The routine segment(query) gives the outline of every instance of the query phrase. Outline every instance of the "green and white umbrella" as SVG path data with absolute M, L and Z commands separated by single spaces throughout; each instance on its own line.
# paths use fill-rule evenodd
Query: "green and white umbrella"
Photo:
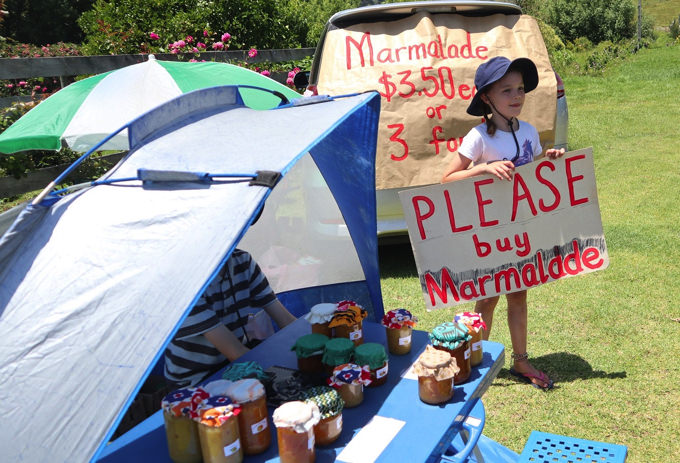
M 57 92 L 40 103 L 0 134 L 0 153 L 12 153 L 25 150 L 57 150 L 66 145 L 76 151 L 86 151 L 108 135 L 149 110 L 177 96 L 197 89 L 223 85 L 251 85 L 279 92 L 289 99 L 300 97 L 297 92 L 259 73 L 231 64 L 216 62 L 181 62 L 156 60 L 152 54 L 147 61 L 132 65 L 75 82 Z M 280 103 L 281 99 L 270 93 L 252 89 L 242 89 L 241 94 L 246 105 L 254 109 L 271 109 Z M 128 150 L 127 130 L 114 137 L 101 147 L 102 150 Z

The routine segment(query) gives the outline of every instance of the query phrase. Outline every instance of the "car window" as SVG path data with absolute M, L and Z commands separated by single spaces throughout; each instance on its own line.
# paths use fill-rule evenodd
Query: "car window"
M 376 90 L 382 95 L 382 101 L 376 164 L 376 185 L 378 189 L 396 188 L 437 183 L 465 135 L 471 128 L 481 122 L 481 118 L 467 115 L 466 109 L 475 92 L 474 75 L 476 69 L 482 62 L 499 55 L 510 58 L 529 57 L 536 63 L 539 73 L 539 87 L 527 95 L 521 118 L 531 123 L 539 130 L 542 146 L 547 147 L 553 144 L 556 107 L 556 81 L 538 25 L 533 17 L 518 14 L 506 15 L 473 16 L 419 12 L 410 16 L 392 21 L 373 21 L 340 28 L 329 28 L 324 38 L 316 76 L 318 93 L 335 95 Z

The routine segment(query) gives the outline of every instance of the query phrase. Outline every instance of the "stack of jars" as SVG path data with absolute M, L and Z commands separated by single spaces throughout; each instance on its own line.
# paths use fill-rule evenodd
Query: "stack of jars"
M 445 322 L 435 327 L 429 335 L 430 340 L 434 348 L 446 351 L 456 360 L 459 370 L 454 379 L 455 383 L 459 384 L 463 383 L 469 379 L 471 372 L 470 356 L 471 354 L 470 344 L 471 336 L 468 329 L 464 324 L 455 322 Z

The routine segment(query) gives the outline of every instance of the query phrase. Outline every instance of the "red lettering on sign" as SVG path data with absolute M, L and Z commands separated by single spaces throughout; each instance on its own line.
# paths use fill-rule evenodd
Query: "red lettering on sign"
M 559 205 L 561 197 L 560 193 L 557 187 L 551 182 L 545 178 L 544 178 L 540 171 L 545 167 L 549 169 L 554 172 L 555 171 L 555 167 L 553 163 L 548 161 L 541 161 L 537 166 L 535 170 L 535 175 L 538 182 L 546 186 L 550 190 L 554 197 L 553 203 L 547 206 L 542 198 L 539 201 L 539 207 L 542 212 L 549 212 L 557 208 Z
M 390 141 L 398 143 L 403 147 L 404 151 L 401 156 L 397 156 L 391 153 L 390 154 L 391 159 L 395 161 L 400 161 L 404 160 L 408 156 L 409 150 L 408 145 L 405 140 L 399 137 L 404 130 L 404 125 L 400 123 L 396 124 L 390 124 L 386 127 L 389 129 L 396 129 L 395 133 L 392 134 L 389 139 Z
M 472 229 L 472 225 L 466 225 L 461 227 L 457 227 L 456 224 L 454 214 L 453 207 L 449 191 L 445 189 L 444 193 L 445 201 L 446 202 L 449 219 L 449 222 L 451 226 L 451 231 L 454 233 L 460 232 Z
M 574 175 L 572 171 L 572 163 L 578 160 L 585 159 L 585 155 L 582 154 L 580 155 L 570 157 L 565 160 L 567 181 L 570 198 L 570 202 L 571 206 L 575 206 L 581 204 L 587 203 L 589 198 L 575 198 L 574 185 L 575 182 L 584 179 L 584 175 Z
M 369 65 L 374 67 L 373 50 L 369 32 L 365 32 L 362 36 L 359 42 L 356 41 L 349 36 L 350 35 L 346 36 L 346 62 L 347 70 L 350 70 L 352 67 L 352 63 L 350 45 L 354 45 L 359 53 L 361 67 L 366 67 L 365 60 L 363 49 L 364 44 L 366 43 L 368 47 L 369 57 Z
M 439 285 L 431 273 L 425 273 L 424 276 L 427 292 L 430 298 L 430 302 L 432 306 L 436 306 L 435 294 L 444 305 L 448 302 L 448 293 L 450 292 L 453 298 L 457 302 L 461 299 L 454 284 L 450 274 L 447 268 L 442 268 L 441 273 L 441 285 Z
M 481 186 L 491 184 L 494 182 L 493 178 L 486 179 L 474 182 L 475 190 L 477 201 L 479 218 L 479 222 L 481 227 L 486 227 L 496 225 L 500 222 L 497 220 L 493 220 L 487 222 L 484 209 L 485 206 L 493 203 L 493 200 L 490 199 L 486 200 L 482 198 L 481 190 Z
M 519 173 L 515 173 L 513 177 L 514 180 L 513 185 L 513 199 L 511 221 L 515 222 L 519 201 L 523 200 L 527 200 L 529 208 L 530 208 L 533 216 L 537 216 L 537 211 L 535 206 L 529 189 L 523 179 Z M 524 192 L 523 194 L 519 194 L 520 185 Z
M 423 221 L 431 217 L 434 213 L 434 209 L 435 209 L 433 201 L 429 198 L 425 196 L 413 196 L 412 199 L 412 203 L 415 213 L 419 231 L 422 240 L 426 239 L 426 236 L 423 224 Z M 421 202 L 428 206 L 427 212 L 422 212 L 419 206 Z

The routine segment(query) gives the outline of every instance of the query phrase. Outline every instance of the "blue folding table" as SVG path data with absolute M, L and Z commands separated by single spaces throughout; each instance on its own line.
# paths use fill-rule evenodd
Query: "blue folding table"
M 370 461 L 383 462 L 455 462 L 514 461 L 517 455 L 481 435 L 485 417 L 481 398 L 504 364 L 504 346 L 493 342 L 483 341 L 483 362 L 472 370 L 469 380 L 463 384 L 455 386 L 455 394 L 449 402 L 441 405 L 428 405 L 419 400 L 417 379 L 409 370 L 429 341 L 426 331 L 413 331 L 411 353 L 401 356 L 389 355 L 389 370 L 387 382 L 381 386 L 364 388 L 364 400 L 360 406 L 343 410 L 343 430 L 338 440 L 331 445 L 316 448 L 316 461 L 320 463 L 351 461 L 359 454 Z M 98 459 L 102 462 L 170 462 L 162 415 L 160 411 L 105 447 Z M 256 361 L 265 369 L 274 366 L 297 368 L 297 358 L 291 348 L 297 338 L 310 332 L 310 325 L 304 320 L 300 319 L 272 336 L 242 357 L 239 361 Z M 386 346 L 385 329 L 378 323 L 364 322 L 364 342 L 377 342 Z M 275 428 L 272 430 L 272 446 L 263 454 L 245 457 L 245 462 L 279 462 Z M 494 460 L 484 457 L 484 451 L 494 454 Z

